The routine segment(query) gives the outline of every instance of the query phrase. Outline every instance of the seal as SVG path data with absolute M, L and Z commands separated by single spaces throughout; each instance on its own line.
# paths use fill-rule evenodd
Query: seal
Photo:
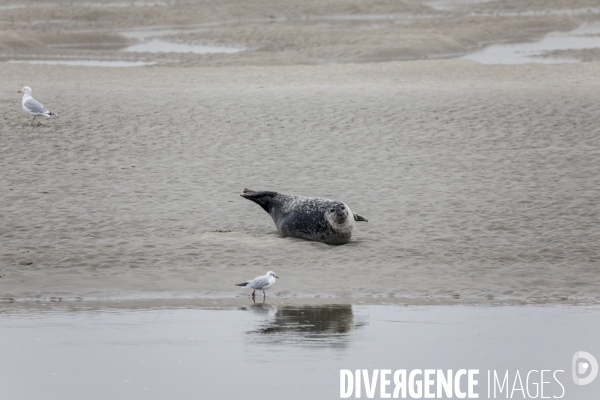
M 337 245 L 345 244 L 350 240 L 355 221 L 369 221 L 358 213 L 353 213 L 347 205 L 341 202 L 329 199 L 288 195 L 270 191 L 255 191 L 245 188 L 241 196 L 258 204 L 271 216 L 278 230 L 283 237 L 293 237 Z

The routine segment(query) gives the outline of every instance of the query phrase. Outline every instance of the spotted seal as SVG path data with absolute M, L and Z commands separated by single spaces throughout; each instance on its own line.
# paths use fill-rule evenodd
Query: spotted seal
M 354 221 L 363 221 L 368 222 L 368 220 L 360 215 L 352 212 L 348 206 L 341 202 L 327 199 L 289 195 L 268 191 L 255 191 L 245 188 L 241 196 L 258 204 L 272 217 L 277 228 L 283 237 L 294 237 L 338 245 L 347 243 L 351 238 Z

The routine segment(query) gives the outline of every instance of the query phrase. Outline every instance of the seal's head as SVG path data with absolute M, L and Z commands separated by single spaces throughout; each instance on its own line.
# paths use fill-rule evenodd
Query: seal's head
M 330 225 L 337 229 L 339 228 L 350 227 L 350 230 L 353 225 L 353 218 L 352 213 L 348 206 L 343 203 L 339 202 L 335 202 L 330 205 L 325 213 L 325 216 Z

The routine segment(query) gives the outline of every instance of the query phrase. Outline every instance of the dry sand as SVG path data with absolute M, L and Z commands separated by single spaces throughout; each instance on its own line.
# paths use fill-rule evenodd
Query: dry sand
M 311 298 L 460 299 L 520 301 L 600 300 L 600 200 L 599 64 L 487 66 L 468 61 L 442 60 L 313 66 L 250 66 L 211 68 L 95 68 L 0 63 L 2 121 L 0 135 L 0 297 L 19 300 L 52 297 L 96 299 L 124 297 L 186 297 L 223 298 L 241 295 L 233 284 L 273 269 L 282 278 L 269 294 L 275 298 Z M 339 199 L 370 220 L 357 226 L 351 243 L 339 247 L 278 236 L 270 217 L 256 205 L 238 196 L 244 187 Z M 33 87 L 34 96 L 59 116 L 40 127 L 28 127 L 29 118 L 21 111 L 19 89 L 26 84 Z

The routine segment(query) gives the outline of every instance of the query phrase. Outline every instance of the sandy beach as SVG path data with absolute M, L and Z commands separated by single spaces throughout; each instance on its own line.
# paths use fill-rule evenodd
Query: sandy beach
M 462 60 L 423 61 L 311 66 L 169 67 L 111 68 L 0 64 L 2 117 L 1 138 L 0 292 L 3 300 L 150 297 L 228 298 L 243 295 L 233 284 L 273 269 L 282 278 L 269 294 L 276 298 L 398 299 L 535 301 L 599 301 L 598 165 L 600 160 L 597 103 L 599 64 L 591 64 L 489 66 Z M 278 236 L 271 218 L 256 205 L 238 196 L 244 188 L 339 199 L 370 220 L 356 227 L 351 243 L 339 247 Z M 31 128 L 16 91 L 26 84 L 57 117 Z
M 0 104 L 3 110 L 0 131 L 0 300 L 5 301 L 47 300 L 160 299 L 232 300 L 250 293 L 233 285 L 273 269 L 282 278 L 268 295 L 294 303 L 332 299 L 338 301 L 448 302 L 596 302 L 600 301 L 600 256 L 598 95 L 600 12 L 596 1 L 489 1 L 471 0 L 409 1 L 193 1 L 1 1 L 0 9 Z M 246 188 L 341 200 L 370 221 L 356 225 L 351 243 L 339 247 L 279 236 L 268 214 L 238 195 Z M 59 116 L 34 128 L 21 109 L 19 88 L 32 86 L 33 96 Z M 488 65 L 465 59 L 496 44 L 527 62 L 570 62 L 556 64 Z M 541 43 L 538 50 L 525 54 L 511 43 Z M 62 63 L 144 67 L 112 68 L 43 64 Z M 492 64 L 506 56 L 481 54 Z M 590 47 L 560 44 L 586 40 Z

